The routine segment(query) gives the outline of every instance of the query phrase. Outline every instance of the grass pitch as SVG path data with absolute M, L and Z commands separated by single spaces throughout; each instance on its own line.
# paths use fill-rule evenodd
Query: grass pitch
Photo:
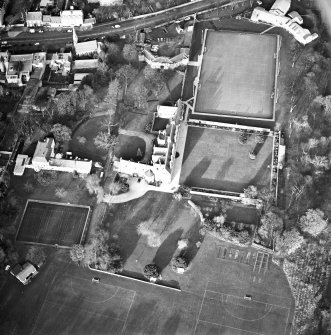
M 208 31 L 205 46 L 206 50 L 203 57 L 202 65 L 199 84 L 200 88 L 197 94 L 196 102 L 195 113 L 224 115 L 255 118 L 272 119 L 274 114 L 273 101 L 273 94 L 275 83 L 276 60 L 275 55 L 277 55 L 277 37 L 273 35 L 261 35 L 246 33 L 230 32 Z
M 189 127 L 188 130 L 184 153 L 183 162 L 180 179 L 180 184 L 184 184 L 193 187 L 234 192 L 242 192 L 244 188 L 250 185 L 255 185 L 259 187 L 267 187 L 270 182 L 271 173 L 270 169 L 272 157 L 272 137 L 267 137 L 266 141 L 261 145 L 256 144 L 253 135 L 248 139 L 247 143 L 243 145 L 238 142 L 239 132 L 229 130 L 194 127 Z M 249 159 L 249 152 L 253 150 L 259 150 L 255 160 Z
M 70 246 L 76 243 L 80 243 L 83 235 L 90 208 L 87 206 L 73 206 L 60 203 L 53 203 L 29 200 L 28 201 L 26 207 L 17 236 L 18 241 L 33 243 L 46 244 L 52 245 L 57 244 L 60 246 Z

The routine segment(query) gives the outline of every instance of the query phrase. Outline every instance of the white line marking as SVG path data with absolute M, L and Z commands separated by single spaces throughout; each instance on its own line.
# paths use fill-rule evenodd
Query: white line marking
M 135 290 L 133 298 L 130 305 L 128 312 L 126 316 L 122 330 L 121 334 L 122 333 L 123 334 L 125 330 L 129 314 L 130 314 L 131 309 L 133 305 L 136 294 L 136 292 Z
M 221 324 L 219 324 L 207 321 L 199 320 L 199 322 L 215 325 L 219 327 L 224 327 L 237 330 L 246 332 L 251 334 L 260 335 L 264 335 L 263 333 L 259 333 L 251 331 L 246 330 L 239 328 L 228 326 Z
M 194 335 L 196 332 L 197 326 L 199 322 L 200 316 L 202 309 L 202 307 L 204 302 L 206 291 L 205 289 L 204 292 L 203 297 L 202 299 L 199 312 L 196 320 L 196 324 L 194 330 Z

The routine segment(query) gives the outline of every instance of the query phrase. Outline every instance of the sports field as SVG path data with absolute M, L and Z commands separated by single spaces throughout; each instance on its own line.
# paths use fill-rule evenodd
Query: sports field
M 196 100 L 195 113 L 210 114 L 215 114 L 217 115 L 269 119 L 273 119 L 274 109 L 274 105 L 273 93 L 275 89 L 275 76 L 277 57 L 277 36 L 273 35 L 264 35 L 224 31 L 208 31 L 205 44 L 205 51 L 202 62 L 198 90 Z
M 255 143 L 254 134 L 249 138 L 246 144 L 241 144 L 238 142 L 239 132 L 228 130 L 197 127 L 189 127 L 188 129 L 180 178 L 180 184 L 184 184 L 193 187 L 234 192 L 242 192 L 244 188 L 250 185 L 255 185 L 258 187 L 267 187 L 270 183 L 270 167 L 272 159 L 272 146 L 273 142 L 272 137 L 267 137 L 266 141 L 262 144 Z M 254 150 L 257 152 L 255 160 L 251 160 L 248 153 Z
M 76 243 L 80 243 L 83 236 L 90 208 L 87 206 L 78 206 L 68 205 L 61 203 L 47 202 L 28 200 L 16 239 L 23 242 L 24 242 L 64 246 L 70 246 Z

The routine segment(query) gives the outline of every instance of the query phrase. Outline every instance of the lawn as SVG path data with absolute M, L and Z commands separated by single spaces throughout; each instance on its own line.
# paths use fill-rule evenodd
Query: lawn
M 267 137 L 266 141 L 262 144 L 256 144 L 252 134 L 245 145 L 238 143 L 239 132 L 225 129 L 217 129 L 194 127 L 189 127 L 187 135 L 180 179 L 180 184 L 184 184 L 193 187 L 236 192 L 240 193 L 245 188 L 250 185 L 254 185 L 258 187 L 267 187 L 270 183 L 270 168 L 272 156 L 272 137 Z M 253 150 L 258 152 L 254 161 L 249 158 L 249 153 Z
M 86 158 L 90 159 L 94 161 L 104 162 L 106 159 L 106 152 L 97 148 L 94 144 L 93 140 L 101 130 L 106 131 L 107 116 L 97 116 L 99 117 L 94 117 L 84 122 L 77 127 L 72 136 L 72 140 L 70 142 L 68 151 L 72 152 L 74 156 L 77 156 L 82 158 Z M 84 137 L 87 141 L 84 143 L 79 143 L 79 137 Z
M 29 200 L 25 209 L 17 236 L 17 240 L 23 242 L 54 245 L 65 246 L 69 247 L 82 242 L 90 208 L 86 206 L 76 206 L 66 205 L 59 203 L 53 203 Z
M 184 238 L 189 240 L 189 246 L 186 252 L 187 257 L 193 260 L 198 250 L 195 243 L 203 239 L 199 234 L 200 225 L 199 221 L 190 208 L 181 203 L 174 200 L 171 194 L 155 192 L 150 191 L 146 193 L 143 197 L 123 204 L 111 205 L 103 223 L 104 228 L 110 232 L 110 236 L 120 244 L 122 256 L 125 262 L 124 269 L 138 277 L 142 277 L 143 269 L 145 265 L 153 262 L 157 264 L 163 272 L 162 273 L 163 279 L 170 282 L 178 280 L 178 275 L 173 272 L 169 264 L 177 248 L 177 244 L 179 240 Z M 146 223 L 150 230 L 154 231 L 160 237 L 161 243 L 159 247 L 151 247 L 148 243 L 146 236 L 139 235 L 137 231 L 138 225 L 142 223 Z
M 144 157 L 145 153 L 146 145 L 145 141 L 141 138 L 136 136 L 131 136 L 120 134 L 118 137 L 118 142 L 115 148 L 114 152 L 116 157 L 121 158 L 127 160 L 139 161 L 140 160 Z M 139 149 L 140 151 L 140 155 L 138 155 Z
M 270 119 L 273 119 L 273 100 L 271 96 L 274 90 L 276 62 L 274 55 L 277 51 L 277 37 L 269 35 L 261 35 L 246 33 L 208 31 L 205 46 L 206 50 L 204 54 L 201 69 L 199 84 L 200 87 L 197 94 L 196 102 L 195 113 L 201 113 Z

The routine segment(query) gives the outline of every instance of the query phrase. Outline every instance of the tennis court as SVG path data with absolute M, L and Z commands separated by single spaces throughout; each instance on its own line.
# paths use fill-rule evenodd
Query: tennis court
M 205 51 L 202 62 L 197 95 L 196 100 L 195 113 L 252 118 L 273 119 L 274 113 L 274 102 L 276 81 L 275 78 L 276 67 L 278 56 L 278 37 L 275 35 L 265 35 L 224 31 L 207 31 L 207 35 L 205 43 Z
M 49 245 L 56 245 L 65 247 L 69 247 L 76 243 L 81 243 L 83 238 L 90 209 L 91 207 L 51 202 L 46 202 L 29 199 L 27 203 L 17 235 L 16 239 L 21 242 L 42 244 Z
M 272 146 L 273 140 L 271 136 L 268 136 L 263 144 L 256 144 L 253 135 L 248 139 L 246 144 L 239 144 L 238 139 L 240 133 L 231 129 L 217 129 L 189 126 L 186 141 L 180 179 L 180 184 L 201 188 L 234 192 L 242 192 L 244 188 L 250 185 L 255 185 L 258 187 L 268 187 L 270 184 L 271 172 L 270 168 L 272 159 Z M 250 159 L 249 154 L 252 151 L 258 151 L 255 160 Z

